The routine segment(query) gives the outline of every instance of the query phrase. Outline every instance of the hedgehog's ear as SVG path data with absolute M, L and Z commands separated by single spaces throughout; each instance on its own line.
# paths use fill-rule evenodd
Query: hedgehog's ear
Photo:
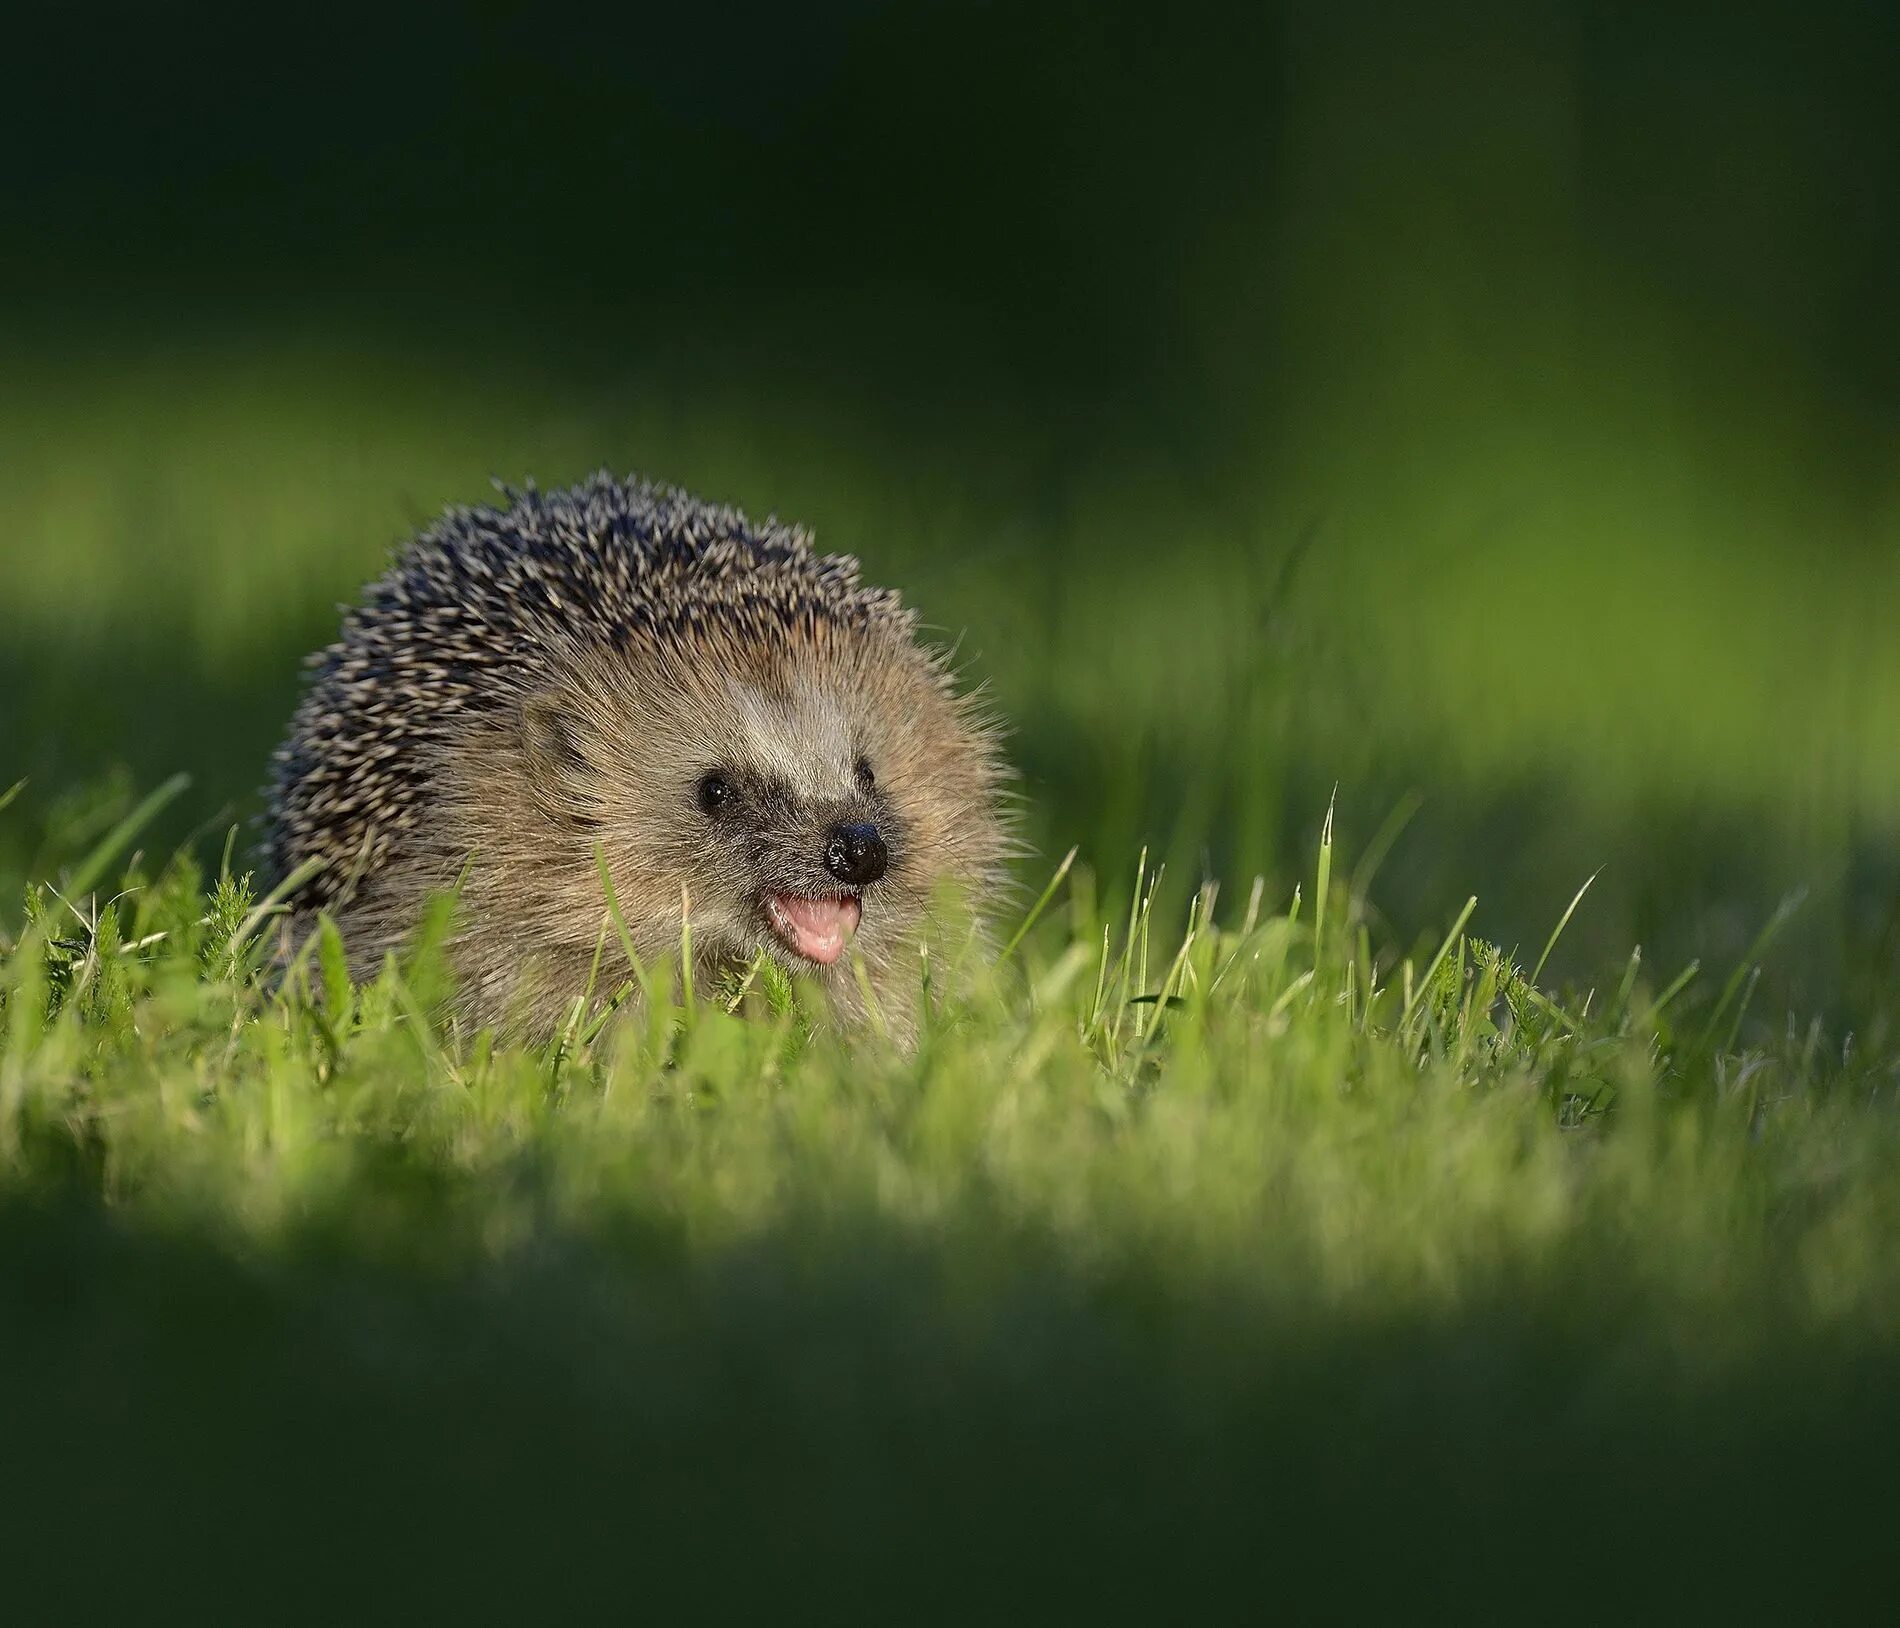
M 577 744 L 569 718 L 560 698 L 549 693 L 530 697 L 521 704 L 520 731 L 524 751 L 536 768 L 550 775 L 564 775 L 585 767 L 586 761 Z

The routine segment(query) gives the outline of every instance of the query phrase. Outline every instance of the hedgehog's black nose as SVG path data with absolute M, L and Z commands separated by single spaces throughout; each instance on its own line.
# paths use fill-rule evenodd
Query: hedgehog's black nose
M 876 827 L 866 823 L 835 825 L 829 833 L 825 851 L 825 864 L 828 871 L 840 881 L 853 885 L 865 885 L 875 882 L 885 874 L 888 862 L 888 850 Z

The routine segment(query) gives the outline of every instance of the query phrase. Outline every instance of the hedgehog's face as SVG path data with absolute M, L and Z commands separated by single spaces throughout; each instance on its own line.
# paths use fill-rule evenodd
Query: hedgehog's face
M 879 796 L 875 769 L 861 752 L 851 760 L 848 779 L 814 753 L 800 764 L 774 753 L 736 757 L 704 770 L 692 788 L 693 803 L 705 824 L 699 871 L 709 902 L 718 897 L 729 933 L 743 941 L 762 928 L 795 958 L 824 968 L 838 962 L 862 922 L 866 897 L 890 871 L 894 854 L 902 864 L 901 821 Z
M 933 664 L 905 640 L 829 631 L 823 642 L 788 644 L 735 671 L 722 664 L 687 664 L 675 650 L 663 672 L 632 673 L 615 707 L 585 699 L 567 715 L 613 725 L 569 731 L 566 779 L 586 782 L 578 834 L 600 841 L 642 951 L 665 953 L 677 942 L 684 910 L 698 959 L 743 964 L 762 952 L 855 1002 L 854 958 L 877 980 L 909 960 L 926 916 L 947 890 L 980 890 L 1000 855 L 993 748 L 944 688 Z
M 794 971 L 835 979 L 853 950 L 875 969 L 913 935 L 938 883 L 955 879 L 957 855 L 944 840 L 945 771 L 954 777 L 969 740 L 952 708 L 934 686 L 913 683 L 896 699 L 888 670 L 868 689 L 858 663 L 813 661 L 767 679 L 725 679 L 714 739 L 701 738 L 698 756 L 680 764 L 671 787 L 693 850 L 682 866 L 694 901 L 693 922 L 716 935 L 731 959 L 746 959 L 763 950 Z M 986 789 L 974 783 L 953 794 L 956 806 L 988 818 Z

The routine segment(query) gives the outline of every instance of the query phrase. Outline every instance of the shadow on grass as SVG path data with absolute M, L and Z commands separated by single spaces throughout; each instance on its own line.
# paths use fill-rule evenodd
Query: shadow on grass
M 1216 1610 L 1307 1620 L 1410 1616 L 1426 1603 L 1473 1616 L 1581 1620 L 1850 1615 L 1882 1574 L 1900 1422 L 1900 1368 L 1886 1346 L 1839 1351 L 1750 1329 L 1735 1360 L 1702 1372 L 1673 1349 L 1668 1319 L 1597 1286 L 1579 1305 L 1560 1284 L 1442 1316 L 1347 1317 L 1156 1282 L 1082 1280 L 1020 1238 L 1021 1259 L 979 1300 L 947 1294 L 941 1247 L 876 1232 L 768 1236 L 719 1258 L 694 1260 L 662 1239 L 624 1248 L 542 1238 L 507 1264 L 421 1275 L 375 1268 L 310 1238 L 271 1258 L 240 1257 L 189 1231 L 141 1232 L 88 1204 L 58 1200 L 0 1206 L 0 1383 L 9 1399 L 5 1532 L 10 1594 L 26 1620 L 557 1620 L 653 1612 L 880 1621 L 1183 1619 Z

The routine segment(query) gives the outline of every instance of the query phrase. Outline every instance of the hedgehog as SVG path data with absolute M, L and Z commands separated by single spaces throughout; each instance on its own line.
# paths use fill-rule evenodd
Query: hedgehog
M 314 870 L 290 895 L 292 943 L 326 911 L 339 926 L 354 975 L 365 975 L 412 932 L 429 898 L 453 889 L 457 902 L 446 944 L 457 1015 L 473 1024 L 551 1034 L 595 985 L 602 943 L 651 967 L 683 950 L 702 989 L 767 957 L 786 973 L 812 980 L 846 1024 L 875 1015 L 900 1037 L 915 1032 L 922 956 L 948 931 L 981 933 L 1010 848 L 999 725 L 894 591 L 865 584 L 856 558 L 818 553 L 807 530 L 706 503 L 679 489 L 602 472 L 568 491 L 502 488 L 500 505 L 456 507 L 408 542 L 344 617 L 339 640 L 317 654 L 267 789 L 266 862 L 281 880 Z

